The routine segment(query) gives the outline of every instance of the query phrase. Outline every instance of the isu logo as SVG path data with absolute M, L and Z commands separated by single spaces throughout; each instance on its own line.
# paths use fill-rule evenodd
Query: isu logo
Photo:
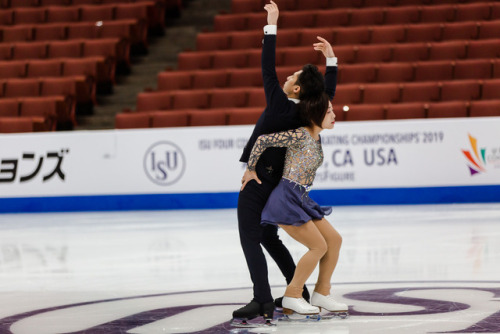
M 181 178 L 185 170 L 186 164 L 184 155 L 181 149 L 173 143 L 167 141 L 163 141 L 154 144 L 146 151 L 144 158 L 144 169 L 149 179 L 155 183 L 164 186 L 173 184 Z
M 411 333 L 500 333 L 500 304 L 498 300 L 500 293 L 499 282 L 411 282 L 399 283 L 384 283 L 335 284 L 335 297 L 349 305 L 350 317 L 344 320 L 336 319 L 298 325 L 309 332 L 334 333 L 363 333 L 377 332 L 390 334 Z M 30 305 L 26 304 L 26 311 L 0 319 L 0 334 L 26 333 L 97 333 L 101 334 L 130 333 L 211 333 L 234 332 L 234 328 L 230 327 L 229 322 L 232 311 L 247 302 L 252 290 L 248 288 L 134 296 L 76 303 L 35 310 L 30 309 Z M 296 323 L 279 322 L 272 332 L 296 332 Z M 69 297 L 64 291 L 65 301 Z

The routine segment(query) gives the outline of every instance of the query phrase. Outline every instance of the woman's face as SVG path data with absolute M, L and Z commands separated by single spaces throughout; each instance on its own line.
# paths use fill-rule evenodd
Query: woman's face
M 328 110 L 327 111 L 323 120 L 322 125 L 321 127 L 324 129 L 333 129 L 335 122 L 335 115 L 331 102 L 329 102 Z

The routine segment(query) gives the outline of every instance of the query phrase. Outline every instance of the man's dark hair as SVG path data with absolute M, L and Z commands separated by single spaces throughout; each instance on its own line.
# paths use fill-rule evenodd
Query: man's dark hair
M 311 126 L 314 124 L 320 127 L 322 127 L 323 120 L 326 114 L 327 110 L 329 106 L 329 99 L 328 95 L 324 91 L 322 93 L 316 96 L 303 100 L 299 104 L 299 110 L 302 123 L 306 126 Z
M 323 75 L 319 71 L 317 67 L 311 64 L 307 64 L 303 66 L 301 74 L 299 75 L 295 84 L 300 86 L 299 98 L 300 100 L 318 97 L 320 95 L 325 91 L 325 86 L 324 79 Z

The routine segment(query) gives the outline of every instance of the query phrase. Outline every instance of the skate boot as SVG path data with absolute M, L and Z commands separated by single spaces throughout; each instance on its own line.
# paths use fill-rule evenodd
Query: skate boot
M 272 302 L 261 304 L 254 300 L 243 307 L 234 311 L 233 314 L 233 318 L 230 323 L 233 327 L 258 327 L 274 325 L 271 321 L 273 317 L 274 309 L 274 303 Z M 264 317 L 264 321 L 247 322 L 262 315 Z
M 345 319 L 348 315 L 348 305 L 335 301 L 331 295 L 326 296 L 318 293 L 314 291 L 311 300 L 311 304 L 317 307 L 321 310 L 322 309 L 329 312 L 333 313 Z
M 294 312 L 303 315 L 314 315 L 320 312 L 319 308 L 310 304 L 303 298 L 295 298 L 284 296 L 282 301 L 283 307 L 283 313 L 286 315 L 290 315 L 294 313 Z
M 310 299 L 310 295 L 308 290 L 306 286 L 304 284 L 304 289 L 302 293 L 302 296 L 308 303 Z M 281 308 L 283 307 L 282 304 L 283 297 L 279 297 L 274 300 L 274 305 L 275 303 L 276 308 Z

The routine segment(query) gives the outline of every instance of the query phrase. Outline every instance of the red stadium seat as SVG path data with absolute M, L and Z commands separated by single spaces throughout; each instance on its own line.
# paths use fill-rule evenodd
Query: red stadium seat
M 500 58 L 500 44 L 497 39 L 490 39 L 484 40 L 472 41 L 468 43 L 467 52 L 467 58 Z
M 425 24 L 412 24 L 407 26 L 406 31 L 406 42 L 431 42 L 440 41 L 442 37 L 442 24 L 438 23 L 429 23 Z
M 251 0 L 239 0 L 237 1 L 232 1 L 231 4 L 231 9 L 232 13 L 239 13 L 256 12 L 262 9 L 261 3 L 259 1 Z
M 361 88 L 363 96 L 363 103 L 394 103 L 399 101 L 400 97 L 400 85 L 396 83 L 379 83 L 375 84 L 367 85 Z
M 158 92 L 142 92 L 137 95 L 137 99 L 136 110 L 141 112 L 143 111 L 166 110 L 172 110 L 172 93 L 165 91 L 160 91 Z
M 98 6 L 82 6 L 80 9 L 80 20 L 83 21 L 94 22 L 101 21 L 114 20 L 114 7 L 116 6 L 110 5 L 100 5 Z
M 385 114 L 386 119 L 411 119 L 426 118 L 426 110 L 423 103 L 414 102 L 416 103 L 413 103 L 390 104 L 386 106 L 386 116 Z
M 248 69 L 239 69 L 231 70 L 229 74 L 229 87 L 262 87 L 263 84 L 261 71 L 257 68 L 252 68 Z
M 457 61 L 455 67 L 454 75 L 454 79 L 487 79 L 492 78 L 493 70 L 493 64 L 492 60 L 488 59 L 475 59 L 471 60 L 467 60 Z
M 190 90 L 186 91 L 178 91 L 172 92 L 173 98 L 173 109 L 207 109 L 209 106 L 209 95 L 208 91 L 204 90 Z
M 337 86 L 335 94 L 333 101 L 336 105 L 347 105 L 361 103 L 361 90 L 359 84 L 343 84 Z
M 491 14 L 490 19 L 495 20 L 496 20 L 500 19 L 500 4 L 496 3 L 497 2 L 492 2 L 491 5 Z
M 331 42 L 335 40 L 335 30 L 331 27 L 326 28 L 303 29 L 300 30 L 300 45 L 305 46 L 310 46 L 318 41 L 317 36 L 320 36 Z
M 359 51 L 357 47 L 349 46 L 339 46 L 335 48 L 335 56 L 342 60 L 343 63 L 348 63 L 361 62 L 363 61 L 357 60 L 357 56 L 359 53 Z M 309 48 L 310 52 L 311 52 L 310 46 Z M 324 63 L 324 60 L 320 61 Z
M 5 26 L 1 28 L 2 32 L 2 38 L 3 36 L 2 43 L 11 42 L 24 42 L 33 40 L 33 26 L 29 25 L 28 26 L 20 25 L 16 25 L 14 26 Z
M 493 77 L 496 78 L 500 78 L 500 59 L 499 61 L 498 59 L 493 62 Z
M 451 22 L 455 20 L 455 6 L 450 4 L 442 4 L 444 5 L 425 6 L 421 7 L 420 18 L 420 22 L 438 22 L 440 23 Z
M 5 117 L 15 117 L 19 116 L 19 104 L 18 99 L 14 98 L 10 99 L 9 99 L 4 98 L 0 99 L 0 118 Z
M 415 6 L 407 6 L 403 7 L 393 7 L 385 8 L 385 24 L 391 25 L 394 24 L 407 24 L 416 23 L 420 21 L 420 16 L 419 7 Z
M 381 8 L 371 7 L 369 8 L 365 8 L 353 10 L 351 12 L 349 24 L 352 26 L 381 25 L 380 24 L 384 23 L 384 10 Z
M 113 80 L 104 70 L 104 63 L 100 59 L 96 58 L 77 58 L 75 59 L 64 59 L 62 62 L 63 67 L 62 74 L 64 76 L 84 76 L 92 78 L 96 82 L 112 82 Z
M 38 79 L 29 78 L 31 79 L 10 79 L 5 83 L 5 87 L 4 96 L 7 97 L 31 97 L 40 95 L 40 83 Z
M 33 123 L 32 119 L 28 118 L 14 117 L 4 117 L 0 119 L 0 133 L 14 133 L 33 132 L 34 128 L 33 127 Z
M 197 44 L 197 50 L 201 51 L 214 50 L 220 50 L 229 48 L 229 33 L 200 33 L 197 36 L 196 46 Z
M 246 14 L 234 14 L 232 15 L 219 15 L 215 16 L 214 21 L 214 31 L 220 32 L 225 31 L 242 31 L 247 29 L 246 18 Z
M 46 7 L 49 6 L 62 6 L 71 5 L 72 2 L 69 0 L 39 0 L 40 4 L 40 6 Z
M 208 126 L 227 125 L 227 115 L 225 110 L 206 110 L 204 111 L 190 111 L 189 116 L 190 114 L 190 126 Z
M 19 60 L 26 59 L 41 59 L 47 57 L 47 46 L 45 42 L 28 42 L 24 43 L 15 43 L 13 50 L 13 59 Z
M 479 24 L 475 22 L 458 22 L 456 23 L 452 23 L 444 24 L 442 35 L 442 40 L 465 40 L 476 39 L 478 35 L 479 29 Z
M 475 101 L 471 102 L 470 107 L 470 112 L 469 117 L 496 117 L 500 116 L 500 100 L 488 100 L 486 101 Z
M 441 101 L 460 100 L 476 100 L 480 98 L 480 82 L 473 80 L 463 80 L 461 81 L 448 81 L 442 83 L 441 94 Z
M 283 66 L 302 66 L 309 63 L 312 64 L 319 64 L 320 60 L 324 62 L 324 58 L 322 54 L 316 52 L 310 48 L 292 48 L 288 50 L 284 51 Z
M 78 58 L 82 56 L 82 42 L 77 40 L 73 41 L 54 41 L 49 43 L 48 48 L 48 58 Z
M 193 75 L 192 88 L 197 89 L 206 88 L 210 88 L 227 87 L 228 81 L 228 75 L 226 71 L 217 71 L 210 70 L 206 71 L 196 71 Z
M 439 80 L 437 81 L 452 80 L 453 78 L 453 67 L 454 63 L 451 61 L 431 61 L 427 62 L 418 62 L 416 66 L 415 73 L 415 81 L 430 81 Z
M 397 44 L 393 46 L 392 51 L 392 61 L 400 62 L 404 62 L 419 61 L 428 60 L 429 56 L 429 43 L 406 43 L 404 44 Z
M 483 100 L 488 99 L 496 99 L 496 100 L 500 99 L 500 79 L 495 79 L 493 80 L 487 80 L 483 82 L 482 89 L 482 98 Z
M 314 27 L 316 23 L 316 13 L 320 11 L 299 11 L 295 12 L 284 12 L 280 17 L 280 29 L 297 28 L 307 28 Z M 262 15 L 259 16 L 262 18 Z M 260 26 L 263 27 L 263 25 Z
M 3 9 L 5 10 L 0 10 L 0 26 L 14 25 L 14 19 L 13 10 L 11 9 Z
M 222 51 L 213 53 L 213 63 L 212 68 L 216 69 L 231 68 L 242 68 L 247 66 L 247 53 L 243 50 L 236 50 L 234 51 Z
M 454 101 L 450 102 L 434 103 L 429 104 L 428 109 L 427 117 L 430 118 L 466 117 L 468 116 L 468 103 L 460 101 Z
M 47 22 L 50 23 L 71 22 L 75 22 L 79 21 L 79 8 L 76 6 L 61 7 L 57 6 L 58 7 L 47 7 Z
M 262 108 L 244 108 L 240 109 L 228 109 L 228 125 L 234 125 L 255 124 L 262 113 Z
M 38 41 L 43 41 L 62 40 L 66 39 L 66 27 L 62 24 L 46 24 L 44 25 L 40 25 L 35 27 L 34 34 L 34 38 Z
M 189 122 L 189 113 L 185 111 L 167 111 L 169 112 L 161 111 L 156 112 L 150 112 L 151 120 L 151 127 L 155 128 L 162 127 L 183 127 L 188 126 Z
M 120 129 L 145 128 L 149 128 L 151 122 L 149 113 L 120 113 L 115 116 L 115 128 Z
M 391 63 L 379 65 L 377 67 L 377 82 L 401 82 L 412 81 L 414 77 L 414 64 L 406 62 L 408 63 Z
M 396 6 L 397 4 L 397 0 L 364 0 L 362 4 L 365 7 L 381 7 Z M 355 2 L 358 3 L 358 1 Z
M 351 27 L 341 28 L 335 29 L 335 39 L 332 45 L 362 44 L 370 43 L 370 29 L 364 25 L 360 27 Z
M 211 52 L 201 52 L 182 52 L 178 54 L 178 70 L 186 70 L 205 69 L 212 68 L 212 59 Z
M 98 37 L 100 28 L 93 22 L 80 22 L 78 23 L 73 23 L 67 26 L 67 39 L 93 39 Z
M 462 59 L 466 57 L 467 53 L 467 41 L 445 41 L 447 42 L 436 43 L 432 43 L 430 46 L 429 60 L 442 60 L 451 59 L 449 60 L 458 59 Z
M 61 60 L 57 59 L 51 59 L 49 60 L 34 60 L 28 61 L 27 76 L 35 78 L 38 77 L 53 77 L 62 75 L 62 64 Z
M 260 14 L 262 13 L 248 13 L 250 14 L 245 14 L 246 20 L 246 30 L 258 30 L 262 31 L 262 29 L 267 23 L 267 17 L 262 15 Z M 291 13 L 289 12 L 284 12 L 281 16 L 280 20 L 280 24 L 282 24 L 283 20 L 283 15 L 284 17 L 286 13 Z
M 416 82 L 414 83 L 406 83 L 402 85 L 401 102 L 419 102 L 440 101 L 440 85 L 436 82 Z
M 259 107 L 261 111 L 262 112 L 267 103 L 264 91 L 262 88 L 256 88 L 247 90 L 248 91 L 247 106 L 250 107 Z
M 479 3 L 468 3 L 458 4 L 456 7 L 456 14 L 455 21 L 481 21 L 490 19 L 490 4 L 487 2 L 481 2 Z
M 295 3 L 295 10 L 303 10 L 320 9 L 324 9 L 329 7 L 329 1 L 327 0 L 310 0 L 306 1 L 294 1 Z
M 405 29 L 403 25 L 391 25 L 389 26 L 378 26 L 371 28 L 371 35 L 370 42 L 376 44 L 399 43 L 404 42 L 405 38 Z
M 10 7 L 14 8 L 23 7 L 28 7 L 37 6 L 39 1 L 37 0 L 14 0 L 16 1 L 11 1 L 7 3 Z M 4 7 L 6 7 L 5 5 Z
M 15 24 L 40 24 L 44 23 L 46 19 L 45 12 L 44 8 L 16 8 L 14 11 Z
M 148 2 L 136 2 L 134 3 L 118 3 L 115 8 L 115 19 L 118 20 L 134 19 L 145 23 L 148 21 Z
M 12 54 L 13 50 L 12 46 L 9 44 L 0 44 L 0 60 L 7 60 L 12 58 Z
M 321 10 L 316 13 L 316 27 L 327 27 L 331 29 L 332 27 L 347 26 L 349 23 L 349 12 L 346 10 Z
M 20 117 L 43 117 L 46 130 L 56 131 L 56 119 L 58 111 L 58 104 L 62 103 L 62 97 L 59 101 L 53 98 L 25 98 L 21 100 L 20 113 Z
M 157 82 L 159 92 L 160 91 L 174 90 L 185 89 L 193 89 L 192 82 L 193 73 L 186 71 L 169 71 L 167 72 L 159 72 Z
M 262 52 L 261 49 L 253 49 L 244 51 L 247 53 L 248 58 L 247 59 L 247 67 L 251 68 L 256 67 L 261 68 L 261 56 Z M 282 57 L 279 56 L 282 49 L 278 49 L 277 51 L 276 60 L 276 66 L 281 66 L 282 64 Z
M 24 61 L 1 61 L 0 64 L 0 79 L 17 78 L 25 77 L 26 75 L 26 62 Z
M 344 113 L 344 120 L 349 121 L 377 120 L 383 120 L 385 112 L 383 104 L 360 104 L 358 105 L 353 105 L 349 107 L 349 111 Z
M 247 89 L 227 89 L 217 90 L 218 89 L 211 91 L 210 107 L 215 109 L 216 108 L 236 108 L 245 107 L 247 104 Z
M 480 23 L 479 32 L 479 39 L 498 38 L 500 35 L 500 20 L 495 20 L 497 21 L 484 21 Z
M 344 84 L 347 83 L 365 83 L 374 82 L 376 78 L 376 69 L 375 64 L 371 63 L 366 64 L 359 64 L 339 66 L 339 82 Z
M 391 60 L 391 48 L 387 47 L 387 45 L 377 44 L 372 45 L 366 45 L 355 47 L 355 62 L 359 63 L 370 62 L 385 62 Z M 349 60 L 344 60 L 344 57 L 339 54 L 338 56 L 342 63 L 349 63 Z M 337 56 L 338 49 L 343 47 L 335 47 L 335 53 Z

